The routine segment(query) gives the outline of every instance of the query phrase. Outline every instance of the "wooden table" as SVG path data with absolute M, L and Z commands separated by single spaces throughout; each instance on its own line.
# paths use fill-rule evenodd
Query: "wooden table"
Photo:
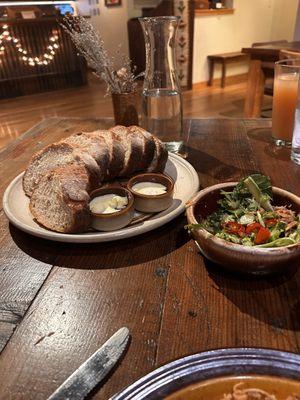
M 300 352 L 300 270 L 290 275 L 257 280 L 246 277 L 240 277 L 223 272 L 221 268 L 202 258 L 184 228 L 186 221 L 183 215 L 160 229 L 132 239 L 106 244 L 76 245 L 47 241 L 30 236 L 9 225 L 1 210 L 0 295 L 0 341 L 2 352 L 0 359 L 0 400 L 37 399 L 43 400 L 115 331 L 122 326 L 128 326 L 132 336 L 131 343 L 123 360 L 101 389 L 94 391 L 94 399 L 106 399 L 143 375 L 161 365 L 182 356 L 214 348 L 247 346 L 264 347 Z M 270 175 L 274 184 L 300 195 L 300 168 L 291 162 L 287 149 L 274 149 L 270 137 L 270 120 L 201 120 L 186 121 L 190 134 L 188 160 L 197 168 L 202 188 L 223 181 L 235 180 L 257 171 Z M 43 122 L 18 139 L 0 153 L 1 173 L 0 189 L 2 193 L 11 179 L 23 170 L 31 154 L 49 143 L 82 129 L 87 130 L 111 125 L 113 121 L 52 118 Z
M 280 50 L 300 51 L 300 42 L 288 42 L 280 45 L 271 45 L 247 48 L 243 48 L 242 52 L 250 55 L 250 65 L 248 77 L 248 82 L 244 110 L 244 116 L 247 118 L 260 118 L 264 92 L 265 76 L 262 67 L 262 62 L 269 62 L 273 63 L 279 60 L 279 56 Z

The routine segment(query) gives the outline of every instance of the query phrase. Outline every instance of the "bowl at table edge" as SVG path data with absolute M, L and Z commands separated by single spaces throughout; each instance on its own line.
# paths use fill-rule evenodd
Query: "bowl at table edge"
M 198 244 L 201 251 L 205 257 L 229 270 L 241 273 L 247 273 L 260 275 L 283 272 L 287 271 L 296 266 L 297 260 L 300 265 L 300 243 L 278 248 L 266 248 L 250 247 L 228 242 L 213 235 L 204 229 L 192 230 L 192 234 Z M 196 224 L 213 212 L 218 208 L 217 202 L 221 197 L 220 190 L 233 188 L 238 182 L 228 182 L 211 186 L 197 193 L 187 204 L 187 218 L 189 224 Z M 292 193 L 273 186 L 273 204 L 277 206 L 284 205 L 291 205 L 291 209 L 300 214 L 300 198 Z

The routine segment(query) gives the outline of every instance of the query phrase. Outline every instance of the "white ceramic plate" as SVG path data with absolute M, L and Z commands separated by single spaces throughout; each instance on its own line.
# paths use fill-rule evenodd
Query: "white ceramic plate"
M 123 239 L 135 236 L 150 231 L 167 223 L 182 213 L 185 209 L 185 203 L 198 191 L 199 185 L 198 175 L 192 165 L 177 155 L 169 153 L 169 157 L 165 169 L 165 173 L 171 176 L 175 181 L 174 197 L 172 206 L 160 213 L 156 214 L 151 218 L 140 223 L 111 232 L 89 232 L 81 234 L 65 234 L 53 232 L 40 226 L 34 221 L 29 209 L 29 199 L 25 194 L 22 187 L 22 179 L 24 172 L 17 176 L 10 184 L 5 191 L 3 201 L 3 208 L 6 215 L 12 224 L 22 230 L 35 236 L 41 237 L 46 239 L 63 242 L 85 243 L 100 242 L 104 242 Z

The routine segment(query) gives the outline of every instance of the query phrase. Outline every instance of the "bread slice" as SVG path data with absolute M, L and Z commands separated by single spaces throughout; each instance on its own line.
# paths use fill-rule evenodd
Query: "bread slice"
M 165 147 L 165 146 L 156 136 L 152 135 L 156 147 L 152 161 L 147 170 L 149 172 L 163 172 L 168 158 L 168 153 Z
M 134 136 L 139 137 L 142 142 L 142 146 L 143 146 L 141 163 L 139 167 L 140 170 L 145 170 L 148 168 L 152 161 L 155 154 L 156 147 L 154 139 L 152 135 L 148 132 L 142 128 L 138 126 L 130 126 L 128 129 L 129 133 L 130 133 Z
M 130 132 L 128 128 L 119 125 L 114 127 L 110 129 L 121 142 L 125 149 L 125 153 L 124 168 L 120 172 L 118 176 L 123 177 L 127 177 L 131 175 L 135 172 L 141 170 L 141 168 L 143 157 L 143 138 L 139 135 L 135 135 L 134 133 Z
M 91 188 L 88 174 L 85 167 L 81 165 L 65 165 L 56 168 L 49 172 L 40 179 L 32 194 L 30 201 L 30 211 L 38 223 L 51 230 L 58 232 L 68 233 L 83 232 L 87 230 L 90 225 L 89 197 L 88 192 Z
M 75 148 L 70 144 L 60 142 L 62 143 L 56 143 L 48 146 L 33 156 L 25 172 L 23 179 L 23 188 L 26 194 L 30 197 L 34 189 L 42 176 L 43 176 L 48 172 L 59 166 L 73 164 L 83 165 L 88 172 L 90 179 L 95 186 L 99 184 L 101 180 L 101 172 L 99 167 L 94 158 L 87 153 Z
M 100 168 L 100 179 L 103 180 L 108 174 L 108 168 L 110 159 L 109 148 L 106 142 L 102 136 L 96 131 L 94 132 L 84 132 L 78 133 L 67 138 L 62 141 L 63 142 L 68 143 L 82 150 L 87 153 L 95 159 Z
M 155 169 L 155 172 L 163 172 L 165 168 L 168 158 L 168 152 L 164 143 L 154 136 L 154 140 L 156 141 L 157 147 L 159 147 L 158 158 L 157 165 Z
M 108 147 L 109 151 L 109 159 L 107 175 L 104 178 L 105 181 L 111 180 L 118 176 L 121 171 L 122 171 L 124 167 L 125 155 L 125 147 L 118 137 L 111 131 L 96 131 L 97 134 L 102 137 Z

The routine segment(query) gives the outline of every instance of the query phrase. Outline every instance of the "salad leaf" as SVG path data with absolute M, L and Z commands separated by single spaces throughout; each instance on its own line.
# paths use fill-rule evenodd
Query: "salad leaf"
M 293 239 L 295 242 L 296 243 L 300 243 L 300 220 L 297 225 L 297 226 L 296 230 L 289 235 L 289 237 Z M 300 216 L 298 216 L 298 220 L 300 217 Z
M 285 230 L 286 224 L 282 222 L 278 222 L 275 226 L 271 231 L 271 236 L 270 238 L 271 242 L 274 241 L 280 237 L 280 235 L 284 234 Z
M 256 175 L 251 175 L 242 181 L 248 189 L 255 199 L 265 210 L 269 211 L 273 211 L 273 207 L 270 203 L 271 196 L 271 183 L 269 178 L 263 175 L 255 174 Z
M 256 246 L 262 248 L 278 247 L 282 247 L 287 246 L 293 244 L 295 244 L 295 242 L 292 238 L 286 237 L 284 238 L 280 238 L 275 240 L 271 242 L 266 243 L 261 245 Z

